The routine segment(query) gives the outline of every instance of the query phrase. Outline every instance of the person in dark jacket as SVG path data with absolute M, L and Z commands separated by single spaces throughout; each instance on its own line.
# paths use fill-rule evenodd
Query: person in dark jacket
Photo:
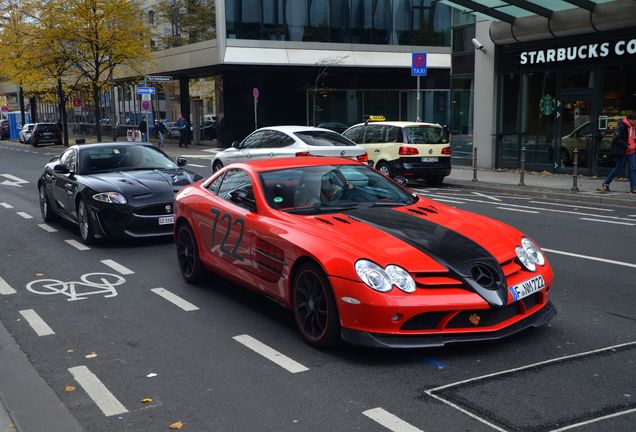
M 142 139 L 142 141 L 146 142 L 148 137 L 147 136 L 147 123 L 146 118 L 147 117 L 143 116 L 140 123 L 139 122 L 138 128 L 141 133 Z
M 599 191 L 606 192 L 610 192 L 609 186 L 613 179 L 622 172 L 626 161 L 628 164 L 628 168 L 630 183 L 630 189 L 631 193 L 636 193 L 636 111 L 630 111 L 618 124 L 615 129 L 611 145 L 611 155 L 616 159 L 616 164 L 607 177 L 597 189 Z
M 177 125 L 180 135 L 179 147 L 183 147 L 187 148 L 189 141 L 189 121 L 181 114 L 180 114 L 177 121 Z
M 167 134 L 167 129 L 164 123 L 163 124 L 163 119 L 159 119 L 156 123 L 155 127 L 158 135 L 159 140 L 158 147 L 160 148 L 164 147 L 164 141 L 166 132 Z

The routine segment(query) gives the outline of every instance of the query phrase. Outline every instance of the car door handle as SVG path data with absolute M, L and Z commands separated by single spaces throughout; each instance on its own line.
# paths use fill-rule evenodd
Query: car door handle
M 71 183 L 65 183 L 65 188 L 69 190 L 72 190 L 73 188 L 73 184 Z
M 380 152 L 380 149 L 375 149 L 374 152 Z
M 274 155 L 273 151 L 272 153 L 271 151 L 269 154 L 270 157 L 273 157 Z

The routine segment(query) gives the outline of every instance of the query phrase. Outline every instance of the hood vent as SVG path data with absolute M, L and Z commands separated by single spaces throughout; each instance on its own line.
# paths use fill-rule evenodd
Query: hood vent
M 438 210 L 432 207 L 425 207 L 419 206 L 418 209 L 425 212 L 432 213 L 438 213 Z
M 406 209 L 410 212 L 420 215 L 422 215 L 426 216 L 427 214 L 427 213 L 420 210 L 415 209 L 411 208 Z
M 335 225 L 330 221 L 321 217 L 315 217 L 315 219 L 324 223 L 328 225 Z
M 336 216 L 334 216 L 333 219 L 340 222 L 347 224 L 351 224 L 351 222 L 346 219 Z

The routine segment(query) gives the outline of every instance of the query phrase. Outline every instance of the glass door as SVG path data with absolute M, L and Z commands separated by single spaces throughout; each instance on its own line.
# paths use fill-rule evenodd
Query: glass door
M 562 171 L 571 171 L 574 161 L 575 149 L 578 149 L 578 165 L 580 173 L 585 173 L 590 171 L 594 162 L 592 155 L 595 148 L 596 126 L 592 113 L 592 98 L 588 96 L 583 97 L 569 96 L 560 98 L 558 102 L 557 128 L 558 132 L 555 159 L 556 163 Z

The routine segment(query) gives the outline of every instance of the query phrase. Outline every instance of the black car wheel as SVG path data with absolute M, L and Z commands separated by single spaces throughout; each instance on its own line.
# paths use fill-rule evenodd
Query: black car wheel
M 340 326 L 337 308 L 330 285 L 323 271 L 315 263 L 305 263 L 298 269 L 293 280 L 293 308 L 296 324 L 306 342 L 317 347 L 327 347 L 335 345 L 339 340 Z
M 86 204 L 83 199 L 80 199 L 77 204 L 77 211 L 78 223 L 82 240 L 85 244 L 89 244 L 95 241 L 94 231 L 89 213 Z
M 200 260 L 198 248 L 194 233 L 191 228 L 187 223 L 182 223 L 177 230 L 176 244 L 178 264 L 181 273 L 186 282 L 192 284 L 199 282 L 204 278 L 205 271 Z
M 223 163 L 217 160 L 213 164 L 213 172 L 216 172 L 223 168 Z
M 39 188 L 39 201 L 41 213 L 42 217 L 45 222 L 50 222 L 55 219 L 54 215 L 51 210 L 50 204 L 47 193 L 46 194 L 46 189 L 44 184 L 40 184 L 38 190 Z
M 388 163 L 384 162 L 381 162 L 377 164 L 376 169 L 385 176 L 389 178 L 392 178 L 392 171 Z

